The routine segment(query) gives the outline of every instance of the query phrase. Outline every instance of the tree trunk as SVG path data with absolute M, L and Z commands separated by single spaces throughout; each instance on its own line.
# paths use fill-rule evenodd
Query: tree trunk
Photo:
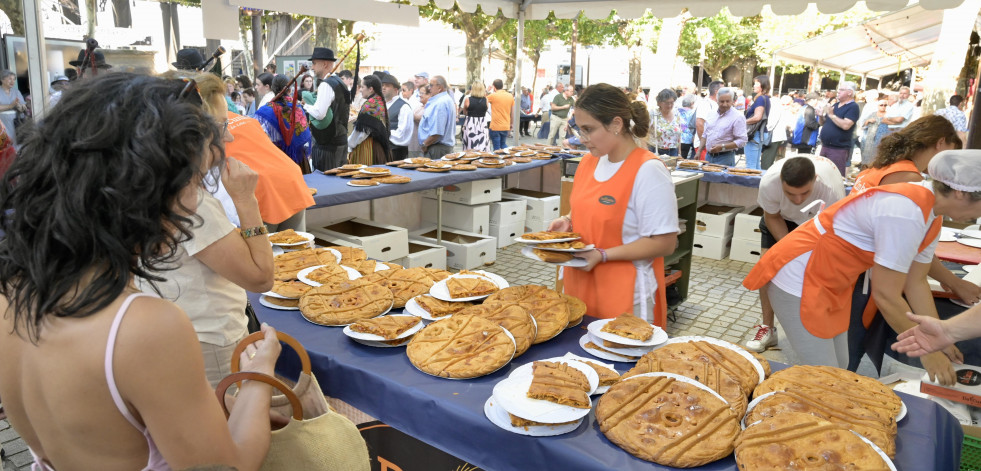
M 85 0 L 85 4 L 87 19 L 87 34 L 89 38 L 95 38 L 95 28 L 97 25 L 97 7 L 96 0 Z M 176 10 L 171 13 L 176 16 Z
M 633 92 L 641 85 L 642 68 L 641 57 L 643 49 L 642 45 L 638 42 L 634 42 L 629 47 L 630 56 L 628 70 L 628 86 Z
M 741 68 L 742 70 L 740 88 L 742 88 L 748 98 L 753 95 L 752 85 L 755 74 L 755 69 L 757 64 L 757 60 L 753 58 L 748 58 L 743 61 Z
M 517 35 L 512 40 L 511 50 L 514 51 L 513 55 L 509 57 L 505 62 L 504 72 L 505 70 L 504 88 L 508 90 L 514 90 L 516 85 L 514 82 L 516 74 L 516 62 L 519 58 L 517 43 Z M 516 91 L 520 94 L 520 89 Z
M 22 5 L 22 0 L 0 0 L 0 9 L 7 15 L 10 20 L 13 31 L 13 34 L 22 36 L 25 35 L 25 29 Z
M 570 85 L 575 90 L 576 82 L 576 66 L 577 46 L 579 35 L 579 22 L 578 16 L 572 20 L 571 48 L 570 67 L 570 77 L 569 79 Z
M 332 49 L 337 55 L 338 29 L 338 20 L 331 18 L 315 18 L 315 40 L 314 45 L 317 47 L 326 47 Z
M 481 67 L 481 61 L 484 50 L 484 40 L 472 37 L 468 34 L 465 50 L 467 73 L 467 79 L 466 88 L 468 89 L 475 82 L 479 82 L 483 83 Z
M 262 24 L 260 15 L 256 15 L 251 18 L 252 24 L 252 37 L 253 67 L 254 71 L 253 76 L 256 77 L 261 73 L 265 65 L 263 61 Z
M 537 86 L 537 81 L 538 75 L 537 71 L 541 55 L 540 51 L 536 51 L 532 54 L 529 54 L 530 59 L 532 59 L 534 65 L 533 70 L 533 82 L 531 90 L 533 100 L 537 100 L 538 95 Z
M 937 40 L 937 47 L 928 74 L 924 83 L 924 96 L 922 106 L 923 115 L 931 114 L 936 110 L 946 107 L 950 96 L 956 93 L 955 88 L 962 73 L 972 30 L 981 7 L 981 0 L 966 0 L 958 7 L 950 9 L 944 11 L 940 34 Z

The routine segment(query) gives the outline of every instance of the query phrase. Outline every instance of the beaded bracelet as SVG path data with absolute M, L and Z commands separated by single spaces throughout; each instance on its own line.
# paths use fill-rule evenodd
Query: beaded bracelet
M 596 250 L 600 252 L 602 258 L 601 262 L 605 264 L 608 260 L 607 252 L 604 249 L 600 248 L 596 248 Z
M 263 235 L 268 233 L 268 229 L 264 224 L 259 226 L 253 227 L 239 230 L 241 234 L 244 239 L 248 239 L 255 236 Z

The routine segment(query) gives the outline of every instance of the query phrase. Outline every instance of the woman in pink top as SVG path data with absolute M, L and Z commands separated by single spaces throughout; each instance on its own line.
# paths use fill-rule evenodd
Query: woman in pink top
M 178 244 L 189 237 L 199 189 L 206 174 L 216 166 L 228 175 L 219 124 L 204 111 L 195 83 L 115 72 L 79 84 L 66 94 L 47 117 L 25 135 L 20 155 L 0 181 L 0 229 L 4 234 L 0 247 L 0 390 L 9 421 L 31 449 L 35 470 L 170 470 L 206 465 L 233 466 L 240 470 L 257 470 L 269 447 L 270 387 L 252 381 L 244 384 L 231 417 L 227 421 L 206 380 L 198 340 L 188 318 L 175 304 L 137 291 L 133 277 L 162 281 L 152 274 L 164 261 L 174 260 Z M 271 374 L 280 349 L 273 329 L 264 326 L 265 339 L 247 347 L 241 368 Z

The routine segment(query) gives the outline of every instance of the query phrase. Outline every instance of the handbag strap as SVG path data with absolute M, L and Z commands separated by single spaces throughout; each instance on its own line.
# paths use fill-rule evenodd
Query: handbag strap
M 229 411 L 225 402 L 225 395 L 228 388 L 231 384 L 247 380 L 253 380 L 265 383 L 282 392 L 288 399 L 291 405 L 293 413 L 292 417 L 296 420 L 303 420 L 302 405 L 297 395 L 286 384 L 274 377 L 261 373 L 251 372 L 239 372 L 233 373 L 222 379 L 216 388 L 215 393 L 218 400 L 221 405 L 226 417 L 229 417 Z
M 302 372 L 308 374 L 312 374 L 311 363 L 309 355 L 300 342 L 293 337 L 283 332 L 277 331 L 277 338 L 291 347 L 296 352 L 300 359 L 301 363 Z M 240 371 L 240 356 L 247 346 L 263 338 L 264 334 L 261 332 L 256 332 L 249 335 L 239 342 L 234 351 L 231 358 L 231 372 L 236 373 Z

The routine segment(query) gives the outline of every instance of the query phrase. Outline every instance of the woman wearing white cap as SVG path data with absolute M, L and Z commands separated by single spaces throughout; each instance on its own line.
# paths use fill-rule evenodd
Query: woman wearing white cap
M 801 363 L 845 367 L 848 363 L 848 331 L 851 318 L 851 298 L 858 276 L 870 268 L 874 301 L 885 322 L 898 333 L 917 325 L 906 316 L 907 311 L 937 319 L 936 309 L 926 275 L 938 240 L 942 216 L 957 220 L 973 220 L 981 216 L 981 150 L 940 152 L 930 163 L 928 170 L 934 181 L 878 186 L 840 200 L 784 238 L 765 254 L 742 283 L 748 290 L 767 289 L 774 311 Z M 952 384 L 955 378 L 950 360 L 961 361 L 960 352 L 952 345 L 939 352 L 924 355 L 922 362 L 929 375 L 944 384 Z M 873 308 L 866 310 L 862 320 L 865 327 L 869 326 L 875 312 Z

